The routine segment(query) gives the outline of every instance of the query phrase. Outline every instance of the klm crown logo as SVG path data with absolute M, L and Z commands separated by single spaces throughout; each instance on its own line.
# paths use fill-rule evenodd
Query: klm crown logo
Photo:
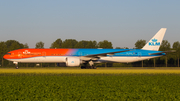
M 152 42 L 157 42 L 157 39 L 154 38 L 153 40 L 152 38 Z
M 160 46 L 160 42 L 157 42 L 158 40 L 154 38 L 153 40 L 152 38 L 152 42 L 149 42 L 149 46 Z

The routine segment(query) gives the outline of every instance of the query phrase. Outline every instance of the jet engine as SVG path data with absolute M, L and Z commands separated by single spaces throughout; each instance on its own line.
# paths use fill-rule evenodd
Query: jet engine
M 66 60 L 66 66 L 79 66 L 81 62 L 79 58 L 71 57 L 67 57 Z

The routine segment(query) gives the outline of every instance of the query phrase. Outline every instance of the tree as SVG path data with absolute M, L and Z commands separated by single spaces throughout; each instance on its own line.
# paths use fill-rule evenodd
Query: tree
M 117 49 L 122 49 L 124 48 L 118 47 L 114 48 Z
M 24 48 L 29 48 L 28 44 L 26 42 L 24 45 Z
M 8 49 L 12 50 L 19 49 L 22 48 L 17 44 L 19 43 L 12 43 L 10 48 Z
M 146 43 L 146 40 L 141 40 L 143 39 L 139 40 L 135 43 L 135 47 L 136 49 L 140 49 L 144 47 Z
M 86 48 L 97 48 L 97 42 L 95 41 L 89 41 L 85 47 Z
M 128 47 L 120 48 L 122 47 L 117 47 L 114 49 L 130 49 Z
M 0 42 L 0 54 L 3 54 L 7 52 L 7 46 L 5 42 Z
M 177 41 L 173 43 L 173 49 L 176 50 L 176 55 L 175 53 L 176 56 L 174 57 L 177 57 L 178 66 L 179 68 L 179 63 L 180 51 L 180 42 L 178 41 Z
M 19 41 L 13 40 L 9 40 L 4 43 L 8 46 L 7 47 L 8 51 L 10 51 L 18 49 L 24 48 L 24 45 L 23 44 L 18 42 Z
M 60 38 L 58 39 L 54 42 L 52 43 L 50 48 L 61 48 L 62 46 L 62 40 Z
M 159 51 L 167 51 L 171 49 L 170 47 L 170 43 L 166 40 L 163 40 L 159 49 Z
M 178 50 L 180 47 L 180 42 L 178 41 L 177 41 L 173 43 L 173 49 Z
M 170 43 L 166 40 L 163 40 L 159 49 L 159 51 L 167 51 L 171 49 L 170 47 Z M 159 58 L 162 60 L 166 60 L 166 68 L 168 63 L 167 62 L 169 56 L 168 53 L 165 58 L 163 57 Z
M 44 48 L 44 43 L 41 41 L 36 43 L 36 47 L 34 48 Z
M 62 48 L 74 48 L 75 46 L 78 42 L 74 39 L 65 39 L 67 40 L 63 41 L 62 46 Z
M 98 48 L 110 48 L 108 49 L 113 48 L 112 45 L 112 43 L 106 40 L 102 41 L 101 40 L 98 44 Z
M 7 52 L 7 44 L 6 46 L 5 42 L 0 42 L 0 58 L 2 68 L 3 66 L 3 57 Z
M 88 43 L 88 41 L 83 40 L 81 41 L 80 41 L 76 44 L 74 48 L 85 48 Z

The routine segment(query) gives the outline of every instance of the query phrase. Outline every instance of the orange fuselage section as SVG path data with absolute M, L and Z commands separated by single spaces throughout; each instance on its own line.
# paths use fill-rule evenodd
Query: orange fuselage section
M 28 58 L 32 57 L 45 56 L 64 56 L 69 54 L 72 53 L 73 49 L 18 49 L 20 50 L 16 50 L 8 52 L 3 58 L 6 59 L 17 59 Z

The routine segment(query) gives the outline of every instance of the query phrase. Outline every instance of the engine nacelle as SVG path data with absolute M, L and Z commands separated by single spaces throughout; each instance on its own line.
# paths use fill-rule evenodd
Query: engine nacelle
M 67 57 L 66 60 L 66 66 L 79 66 L 81 62 L 79 58 L 73 57 Z

